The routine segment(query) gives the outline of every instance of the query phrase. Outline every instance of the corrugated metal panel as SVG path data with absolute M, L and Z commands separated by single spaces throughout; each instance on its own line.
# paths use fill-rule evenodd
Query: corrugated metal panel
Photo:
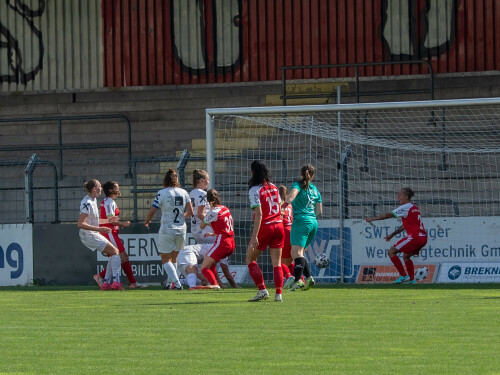
M 428 59 L 437 73 L 500 70 L 500 0 L 71 0 L 0 0 L 0 91 L 74 90 L 107 87 L 280 80 L 280 65 L 330 64 Z M 354 69 L 343 69 L 290 72 L 289 78 L 313 78 L 354 76 Z M 404 66 L 365 68 L 361 75 L 417 74 L 426 71 L 424 67 Z
M 498 70 L 500 63 L 500 0 L 166 0 L 103 0 L 105 60 L 104 86 L 163 85 L 217 82 L 262 81 L 281 79 L 279 66 L 288 65 L 334 64 L 429 59 L 436 73 Z M 425 67 L 403 65 L 387 67 L 369 67 L 360 70 L 361 75 L 390 75 L 428 73 Z M 354 76 L 354 68 L 289 72 L 288 78 L 313 78 Z
M 10 0 L 0 2 L 0 92 L 17 91 L 77 90 L 103 87 L 102 72 L 101 15 L 100 0 L 27 0 L 19 1 Z

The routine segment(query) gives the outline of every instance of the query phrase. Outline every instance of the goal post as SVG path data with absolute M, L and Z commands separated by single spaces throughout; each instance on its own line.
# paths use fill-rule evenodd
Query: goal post
M 500 262 L 500 253 L 492 250 L 500 246 L 496 238 L 481 231 L 466 233 L 468 228 L 475 228 L 482 220 L 496 227 L 495 221 L 500 214 L 500 98 L 471 99 L 378 103 L 211 109 L 206 110 L 206 144 L 207 170 L 210 175 L 210 186 L 219 190 L 224 205 L 228 206 L 235 217 L 237 250 L 233 263 L 244 264 L 244 254 L 251 230 L 252 216 L 248 203 L 247 184 L 250 177 L 250 163 L 257 158 L 263 160 L 271 170 L 273 183 L 288 187 L 299 178 L 300 167 L 308 162 L 316 168 L 314 183 L 322 194 L 324 213 L 319 220 L 318 234 L 306 253 L 311 264 L 316 254 L 324 252 L 330 257 L 330 267 L 319 269 L 312 265 L 314 276 L 323 282 L 352 282 L 370 279 L 370 267 L 381 274 L 384 266 L 388 274 L 393 271 L 386 253 L 391 244 L 383 238 L 401 224 L 394 219 L 367 224 L 362 218 L 389 212 L 398 206 L 396 195 L 401 188 L 410 186 L 415 192 L 414 202 L 420 208 L 430 240 L 419 257 L 415 258 L 416 270 L 419 265 L 432 270 L 432 281 L 436 281 L 442 265 L 452 262 Z M 478 252 L 479 248 L 491 250 L 489 254 Z

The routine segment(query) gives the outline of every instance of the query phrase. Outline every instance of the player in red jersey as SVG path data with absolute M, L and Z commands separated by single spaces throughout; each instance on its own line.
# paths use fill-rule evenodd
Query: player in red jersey
M 118 183 L 114 181 L 108 181 L 102 185 L 102 187 L 106 197 L 101 203 L 99 208 L 101 221 L 104 221 L 99 225 L 101 226 L 110 228 L 111 232 L 102 235 L 106 238 L 118 249 L 121 260 L 121 266 L 129 281 L 129 286 L 131 289 L 147 287 L 144 285 L 139 283 L 135 280 L 127 252 L 126 252 L 122 242 L 118 235 L 119 227 L 130 227 L 130 221 L 120 221 L 119 216 L 120 212 L 115 200 L 121 195 Z M 106 267 L 98 274 L 94 275 L 94 279 L 100 287 L 106 274 Z M 105 223 L 107 218 L 110 223 Z
M 294 281 L 294 277 L 291 273 L 294 268 L 290 268 L 293 263 L 293 259 L 291 253 L 291 247 L 290 236 L 291 228 L 293 220 L 293 212 L 292 205 L 288 205 L 283 209 L 283 203 L 285 202 L 287 194 L 287 189 L 285 185 L 279 186 L 279 191 L 282 204 L 281 209 L 285 236 L 284 241 L 284 245 L 282 250 L 281 259 L 281 266 L 284 274 L 285 282 L 283 288 L 288 288 L 292 285 Z
M 215 241 L 213 245 L 204 257 L 201 267 L 202 273 L 205 277 L 215 289 L 220 289 L 216 279 L 216 264 L 233 253 L 235 249 L 233 218 L 228 208 L 222 205 L 218 193 L 214 188 L 207 191 L 207 200 L 210 205 L 210 209 L 206 214 L 200 226 L 202 230 L 208 225 L 212 226 L 213 233 L 206 233 L 205 236 L 216 236 Z
M 283 274 L 281 263 L 281 253 L 284 243 L 284 229 L 281 214 L 280 195 L 277 187 L 271 183 L 270 174 L 266 166 L 263 162 L 255 160 L 251 165 L 251 172 L 252 176 L 249 182 L 249 188 L 250 208 L 254 211 L 253 230 L 246 254 L 246 262 L 248 266 L 250 275 L 259 290 L 255 296 L 248 301 L 253 302 L 268 299 L 269 294 L 266 288 L 262 272 L 256 261 L 259 255 L 269 246 L 271 259 L 273 267 L 274 280 L 276 292 L 275 297 L 275 301 L 282 302 Z
M 390 241 L 394 236 L 406 230 L 407 236 L 400 240 L 388 250 L 388 255 L 401 276 L 393 282 L 397 284 L 404 283 L 415 284 L 414 273 L 414 265 L 411 259 L 412 256 L 418 255 L 420 251 L 427 243 L 427 234 L 423 225 L 420 212 L 417 206 L 410 201 L 415 193 L 409 188 L 402 188 L 398 194 L 398 200 L 401 206 L 390 212 L 376 217 L 368 217 L 364 219 L 368 222 L 387 219 L 392 217 L 401 218 L 403 223 L 396 231 L 385 237 L 386 241 Z M 397 254 L 402 252 L 406 268 L 406 272 Z

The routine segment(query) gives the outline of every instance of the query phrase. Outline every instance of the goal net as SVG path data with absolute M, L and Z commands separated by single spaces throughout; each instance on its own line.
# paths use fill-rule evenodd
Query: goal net
M 402 224 L 396 219 L 366 223 L 362 218 L 389 212 L 398 207 L 397 194 L 402 187 L 409 187 L 416 193 L 412 201 L 420 208 L 429 239 L 427 245 L 413 261 L 420 281 L 437 281 L 439 269 L 451 262 L 500 262 L 500 246 L 498 242 L 500 207 L 500 99 L 478 99 L 416 102 L 283 107 L 214 109 L 207 110 L 207 163 L 212 185 L 221 193 L 222 203 L 230 208 L 234 216 L 237 247 L 232 263 L 245 264 L 245 252 L 252 227 L 252 214 L 249 208 L 248 189 L 251 161 L 258 159 L 264 161 L 271 170 L 273 183 L 289 188 L 299 178 L 300 168 L 307 163 L 317 168 L 313 182 L 322 194 L 323 214 L 319 219 L 318 235 L 305 253 L 316 279 L 325 282 L 381 282 L 393 280 L 397 274 L 387 255 L 387 249 L 405 234 L 386 242 L 383 238 Z M 314 265 L 315 255 L 326 252 L 330 260 L 329 267 L 320 269 Z M 267 272 L 268 279 L 273 279 L 269 258 L 258 261 Z

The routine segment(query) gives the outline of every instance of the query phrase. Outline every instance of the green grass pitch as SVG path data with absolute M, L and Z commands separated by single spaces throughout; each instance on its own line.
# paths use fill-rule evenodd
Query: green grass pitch
M 500 374 L 500 285 L 371 285 L 367 286 L 353 285 L 319 286 L 308 291 L 284 292 L 284 303 L 274 303 L 272 289 L 269 301 L 254 303 L 245 302 L 257 292 L 255 288 L 228 289 L 219 291 L 164 291 L 154 287 L 142 290 L 109 291 L 103 292 L 91 287 L 56 287 L 0 288 L 0 374 L 318 374 Z

